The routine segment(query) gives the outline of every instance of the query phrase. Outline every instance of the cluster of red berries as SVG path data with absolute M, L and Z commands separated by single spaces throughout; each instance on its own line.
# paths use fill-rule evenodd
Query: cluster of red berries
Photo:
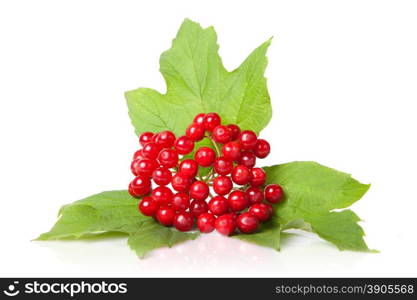
M 209 233 L 215 229 L 222 234 L 231 235 L 238 228 L 241 233 L 253 233 L 258 229 L 260 222 L 265 222 L 271 217 L 273 210 L 271 205 L 280 202 L 283 196 L 283 189 L 277 183 L 265 186 L 266 174 L 262 168 L 255 167 L 257 158 L 265 158 L 270 152 L 270 145 L 266 140 L 258 139 L 255 133 L 249 130 L 241 131 L 238 125 L 232 124 L 226 126 L 221 124 L 221 117 L 216 113 L 200 114 L 196 116 L 186 130 L 186 134 L 177 138 L 171 131 L 163 131 L 156 134 L 149 132 L 142 133 L 139 138 L 142 149 L 135 152 L 131 166 L 132 173 L 136 176 L 129 186 L 129 193 L 134 197 L 143 197 L 139 204 L 139 211 L 144 215 L 153 217 L 164 226 L 173 226 L 180 231 L 192 230 L 195 222 L 202 233 Z M 194 151 L 195 143 L 206 137 L 211 140 L 213 147 L 201 147 L 195 151 L 194 159 L 182 157 Z M 198 176 L 199 167 L 212 168 L 204 178 Z M 152 189 L 152 180 L 156 186 Z M 209 203 L 205 201 L 210 197 Z

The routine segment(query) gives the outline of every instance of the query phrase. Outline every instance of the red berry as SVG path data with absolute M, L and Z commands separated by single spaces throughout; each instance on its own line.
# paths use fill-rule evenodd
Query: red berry
M 195 181 L 191 186 L 189 191 L 190 197 L 196 200 L 204 200 L 208 197 L 209 193 L 209 189 L 208 185 L 204 182 L 200 181 Z
M 255 148 L 257 140 L 257 138 L 256 134 L 252 131 L 248 130 L 245 130 L 241 132 L 238 139 L 242 149 L 247 150 L 251 150 Z
M 208 206 L 206 202 L 204 201 L 199 200 L 195 200 L 191 202 L 189 209 L 191 214 L 195 217 L 197 217 L 203 213 L 207 212 L 208 210 Z
M 134 197 L 139 197 L 145 195 L 149 193 L 151 189 L 151 182 L 149 177 L 147 177 L 139 175 L 140 176 L 135 177 L 129 186 L 129 193 Z
M 221 124 L 221 120 L 220 116 L 216 113 L 208 113 L 204 118 L 204 129 L 208 131 L 212 131 L 215 127 Z
M 233 182 L 234 182 L 239 185 L 244 185 L 248 183 L 251 179 L 251 173 L 249 169 L 245 166 L 241 165 L 237 165 L 233 170 L 232 172 L 232 176 Z
M 255 166 L 256 162 L 256 157 L 254 153 L 249 151 L 243 151 L 238 161 L 238 163 L 247 167 L 248 168 L 252 168 Z
M 197 225 L 199 229 L 202 233 L 208 233 L 212 232 L 215 228 L 215 224 L 216 218 L 215 216 L 209 213 L 203 213 L 199 215 L 197 221 Z
M 174 134 L 170 131 L 163 131 L 157 134 L 155 142 L 161 146 L 161 148 L 168 148 L 172 147 L 174 143 L 176 138 Z
M 157 203 L 153 198 L 148 196 L 149 197 L 145 197 L 140 201 L 138 206 L 139 210 L 143 215 L 148 216 L 154 216 L 158 209 L 159 209 L 159 205 Z
M 219 233 L 227 236 L 232 234 L 235 231 L 236 225 L 235 219 L 233 215 L 229 214 L 225 214 L 225 215 L 220 216 L 216 219 L 215 223 L 215 227 L 216 229 Z
M 192 228 L 194 224 L 194 219 L 192 215 L 190 213 L 182 211 L 182 212 L 177 213 L 174 218 L 174 222 L 173 223 L 176 229 L 183 232 L 190 231 Z
M 140 160 L 135 164 L 135 170 L 136 174 L 145 176 L 150 177 L 155 169 L 158 167 L 158 164 L 154 159 L 144 158 Z
M 188 137 L 193 141 L 199 141 L 203 139 L 204 137 L 205 131 L 203 126 L 195 123 L 194 123 L 190 125 L 189 126 L 186 130 L 186 136 Z
M 139 137 L 139 142 L 142 147 L 146 144 L 151 141 L 151 140 L 154 135 L 152 132 L 143 132 Z
M 242 233 L 251 233 L 255 232 L 258 228 L 259 225 L 259 221 L 255 216 L 248 212 L 244 212 L 238 217 L 236 222 L 237 226 Z
M 212 165 L 216 157 L 215 151 L 212 149 L 208 147 L 200 147 L 196 152 L 194 157 L 196 162 L 200 165 L 204 167 L 208 167 L 208 166 Z
M 164 226 L 172 226 L 174 221 L 175 216 L 175 212 L 172 208 L 166 207 L 162 207 L 161 209 L 160 207 L 156 213 L 156 218 L 158 222 Z
M 237 139 L 238 138 L 241 131 L 239 126 L 235 124 L 231 124 L 227 125 L 227 126 L 231 132 L 231 140 L 233 141 Z
M 229 128 L 220 124 L 213 129 L 212 134 L 213 139 L 215 142 L 223 144 L 229 142 L 231 139 L 231 132 Z
M 267 157 L 270 152 L 270 145 L 266 140 L 262 139 L 258 139 L 255 146 L 254 151 L 255 155 L 259 158 L 263 158 Z
M 186 159 L 182 161 L 179 166 L 179 173 L 180 173 L 188 177 L 192 178 L 196 176 L 198 171 L 198 165 L 194 160 L 190 159 Z
M 249 203 L 247 198 L 244 192 L 239 190 L 237 191 L 233 191 L 229 196 L 227 200 L 228 200 L 228 204 L 230 208 L 234 211 L 240 211 L 246 208 L 248 208 L 247 207 Z
M 188 209 L 190 204 L 190 198 L 186 193 L 180 192 L 173 195 L 171 203 L 172 203 L 172 208 L 177 211 L 184 211 Z
M 210 200 L 208 205 L 211 212 L 216 215 L 222 215 L 228 212 L 229 208 L 229 206 L 226 198 L 222 196 L 215 196 Z
M 195 123 L 199 125 L 205 126 L 204 125 L 204 119 L 206 114 L 204 113 L 200 113 L 196 115 L 193 121 Z
M 282 200 L 283 196 L 283 190 L 280 185 L 275 184 L 271 184 L 267 186 L 266 186 L 264 191 L 265 197 L 265 199 L 269 202 L 274 204 L 279 202 Z
M 250 182 L 252 186 L 261 186 L 265 184 L 266 179 L 266 175 L 265 171 L 261 168 L 253 168 L 251 171 L 251 182 Z
M 188 190 L 191 184 L 191 180 L 190 177 L 188 177 L 180 173 L 176 173 L 172 178 L 171 184 L 174 190 L 181 192 L 184 192 Z
M 185 136 L 181 136 L 175 141 L 175 145 L 174 145 L 176 152 L 182 155 L 185 155 L 193 151 L 194 147 L 194 143 L 189 137 Z
M 238 142 L 230 142 L 223 145 L 222 150 L 221 150 L 224 157 L 232 161 L 236 161 L 238 160 L 240 156 L 240 152 L 241 148 Z
M 247 198 L 251 205 L 252 204 L 261 203 L 264 199 L 264 195 L 262 191 L 262 190 L 257 187 L 249 187 L 245 192 Z
M 131 164 L 131 171 L 133 175 L 138 176 L 139 174 L 137 172 L 137 166 L 139 162 L 142 158 L 141 159 L 137 159 L 132 161 Z
M 225 176 L 222 176 L 220 175 L 213 180 L 213 188 L 215 192 L 219 195 L 225 195 L 229 193 L 233 187 L 233 184 L 230 178 Z
M 172 191 L 167 187 L 165 186 L 159 186 L 152 191 L 152 196 L 155 201 L 161 206 L 170 204 L 172 199 L 173 195 Z
M 150 142 L 143 146 L 142 152 L 144 157 L 152 159 L 156 159 L 158 156 L 161 149 L 160 145 L 157 144 L 153 142 Z
M 168 185 L 171 181 L 172 177 L 172 173 L 171 172 L 168 168 L 164 167 L 159 167 L 154 170 L 152 174 L 152 177 L 154 181 L 157 185 Z
M 227 175 L 231 173 L 233 169 L 233 162 L 223 157 L 220 157 L 215 160 L 213 165 L 214 169 L 214 171 L 220 175 Z
M 139 150 L 138 150 L 135 152 L 132 160 L 134 161 L 135 160 L 139 160 L 143 158 L 144 158 L 142 151 L 142 149 L 141 149 Z
M 158 159 L 159 163 L 164 166 L 168 168 L 171 168 L 176 166 L 178 162 L 178 155 L 175 150 L 171 149 L 163 149 L 159 154 Z
M 255 216 L 258 220 L 262 222 L 266 221 L 270 218 L 272 213 L 271 213 L 270 209 L 267 204 L 261 203 L 255 203 L 257 204 L 253 204 L 249 209 L 248 212 Z

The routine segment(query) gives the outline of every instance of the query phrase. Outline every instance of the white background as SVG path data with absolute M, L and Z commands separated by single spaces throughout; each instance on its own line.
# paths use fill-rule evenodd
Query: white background
M 0 2 L 0 231 L 0 276 L 417 276 L 416 209 L 417 47 L 417 6 L 415 1 L 157 1 L 6 1 Z M 51 227 L 61 205 L 104 190 L 125 189 L 131 177 L 129 167 L 131 156 L 138 144 L 128 117 L 123 92 L 141 86 L 166 90 L 157 65 L 160 53 L 168 48 L 180 24 L 186 16 L 206 26 L 214 25 L 219 37 L 220 51 L 227 69 L 234 69 L 251 50 L 270 37 L 275 36 L 269 51 L 268 81 L 274 112 L 273 119 L 261 136 L 272 142 L 273 154 L 263 163 L 272 164 L 298 160 L 312 160 L 351 173 L 359 180 L 373 185 L 364 198 L 352 208 L 363 218 L 369 247 L 380 250 L 380 254 L 343 252 L 309 234 L 298 234 L 284 240 L 281 253 L 213 234 L 174 247 L 153 252 L 145 260 L 139 260 L 127 246 L 125 237 L 102 241 L 52 242 L 33 242 L 29 241 Z

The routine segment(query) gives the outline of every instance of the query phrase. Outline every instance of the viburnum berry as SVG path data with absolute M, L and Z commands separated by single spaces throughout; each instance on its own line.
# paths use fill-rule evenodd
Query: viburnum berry
M 144 157 L 151 159 L 156 159 L 158 156 L 161 150 L 161 149 L 160 145 L 159 145 L 154 142 L 150 142 L 143 146 L 142 151 Z
M 158 133 L 155 139 L 155 142 L 163 148 L 168 148 L 172 147 L 174 143 L 176 138 L 174 134 L 170 131 L 163 131 L 159 133 Z
M 234 182 L 239 185 L 244 185 L 250 182 L 250 181 L 252 177 L 251 172 L 246 166 L 242 165 L 238 165 L 233 169 L 232 173 L 232 177 L 233 181 Z
M 172 226 L 174 222 L 175 214 L 176 216 L 174 209 L 173 209 L 169 207 L 163 207 L 159 208 L 155 215 L 158 222 L 164 226 Z
M 219 195 L 224 195 L 229 194 L 233 186 L 232 180 L 229 177 L 220 175 L 213 180 L 213 188 L 215 192 Z
M 177 211 L 184 211 L 188 209 L 190 205 L 190 199 L 189 195 L 183 192 L 179 192 L 175 194 L 174 194 L 171 201 L 172 208 Z
M 148 143 L 151 142 L 152 138 L 155 135 L 151 132 L 143 132 L 139 137 L 139 142 L 141 146 L 143 146 Z
M 215 228 L 220 234 L 228 236 L 232 234 L 235 230 L 236 226 L 236 221 L 234 215 L 230 214 L 225 214 L 223 215 L 218 217 L 215 222 Z
M 172 191 L 167 187 L 165 186 L 159 186 L 152 191 L 152 196 L 153 198 L 160 206 L 165 205 L 171 204 L 171 202 L 173 195 Z
M 248 130 L 245 130 L 241 132 L 238 138 L 238 140 L 243 150 L 251 150 L 255 148 L 257 140 L 257 138 L 256 134 L 252 131 Z
M 268 220 L 271 216 L 272 212 L 266 203 L 256 203 L 252 205 L 251 205 L 248 211 L 250 213 L 256 217 L 259 221 L 264 222 Z
M 255 156 L 259 158 L 264 158 L 268 156 L 270 152 L 270 145 L 266 140 L 262 139 L 258 139 L 255 146 L 254 151 Z
M 245 212 L 238 216 L 238 217 L 236 221 L 236 224 L 239 230 L 243 233 L 251 233 L 255 232 L 258 228 L 259 224 L 259 221 L 257 217 L 248 212 Z
M 139 174 L 137 172 L 137 166 L 139 162 L 142 159 L 135 159 L 137 160 L 133 160 L 131 163 L 131 171 L 133 175 L 138 176 Z
M 271 184 L 267 186 L 266 186 L 264 191 L 265 197 L 265 199 L 269 202 L 273 204 L 277 203 L 281 201 L 283 197 L 283 192 L 282 187 L 276 184 Z
M 216 126 L 220 125 L 221 121 L 221 120 L 220 116 L 216 113 L 207 113 L 204 118 L 204 122 L 203 120 L 204 125 L 204 129 L 208 131 L 212 131 Z
M 183 211 L 178 213 L 177 213 L 174 218 L 173 224 L 177 230 L 184 232 L 189 231 L 193 228 L 194 222 L 194 217 L 188 212 Z
M 172 173 L 171 172 L 168 168 L 164 167 L 159 167 L 155 169 L 152 174 L 152 177 L 154 181 L 157 185 L 168 185 L 171 181 L 172 177 Z
M 148 216 L 154 216 L 158 209 L 159 209 L 159 205 L 158 204 L 153 198 L 148 196 L 149 197 L 145 197 L 140 201 L 138 206 L 139 210 L 143 215 Z
M 235 142 L 230 142 L 225 144 L 224 144 L 221 150 L 222 152 L 223 157 L 232 161 L 237 161 L 240 157 L 241 147 L 239 143 Z
M 215 142 L 223 144 L 229 142 L 231 139 L 231 132 L 229 128 L 225 126 L 221 125 L 219 125 L 215 127 L 212 132 L 212 137 Z
M 202 233 L 208 233 L 212 232 L 215 228 L 215 224 L 216 218 L 213 214 L 209 213 L 206 212 L 199 215 L 197 221 L 197 226 Z
M 264 194 L 262 190 L 257 187 L 250 187 L 246 189 L 245 193 L 248 200 L 251 204 L 261 203 L 264 199 Z
M 190 125 L 189 125 L 187 129 L 186 130 L 186 136 L 190 138 L 194 142 L 202 140 L 204 138 L 205 130 L 203 126 L 203 125 L 198 124 L 194 123 Z
M 195 154 L 195 161 L 200 165 L 204 167 L 207 167 L 212 165 L 216 157 L 215 151 L 211 148 L 207 147 L 202 147 L 198 149 Z
M 176 173 L 172 178 L 171 184 L 173 189 L 177 191 L 182 192 L 188 191 L 189 188 L 191 184 L 191 179 L 181 173 Z
M 206 115 L 205 113 L 201 113 L 197 114 L 193 120 L 193 123 L 197 123 L 196 124 L 204 126 L 204 119 Z
M 149 177 L 144 177 L 146 176 L 139 175 L 133 179 L 129 185 L 129 189 L 128 190 L 130 194 L 134 197 L 139 197 L 145 195 L 149 193 L 151 189 L 151 181 Z
M 216 215 L 222 215 L 228 212 L 229 210 L 229 206 L 226 198 L 222 196 L 218 195 L 217 195 L 210 200 L 208 205 L 209 207 L 210 212 L 211 212 Z
M 250 184 L 253 186 L 261 186 L 265 184 L 266 179 L 266 175 L 265 171 L 261 168 L 252 168 L 251 171 L 251 177 Z
M 160 164 L 168 168 L 171 168 L 176 166 L 179 160 L 178 155 L 175 150 L 167 148 L 165 149 L 164 149 L 159 153 L 158 160 Z
M 196 176 L 198 171 L 198 163 L 191 159 L 186 159 L 182 161 L 179 166 L 179 173 L 180 173 L 188 177 L 192 178 Z
M 155 169 L 158 167 L 158 163 L 155 160 L 147 158 L 144 158 L 140 160 L 135 164 L 135 170 L 136 174 L 145 176 L 150 177 Z
M 249 202 L 244 192 L 239 190 L 238 190 L 231 192 L 227 199 L 229 207 L 234 211 L 240 211 L 248 207 Z
M 190 205 L 189 209 L 191 214 L 195 217 L 197 217 L 203 213 L 207 212 L 208 210 L 208 206 L 206 202 L 202 200 L 193 200 Z
M 227 175 L 231 173 L 233 169 L 233 162 L 223 157 L 219 157 L 215 159 L 213 166 L 215 172 L 220 175 Z
M 196 181 L 190 185 L 189 193 L 191 197 L 192 198 L 196 200 L 204 200 L 208 197 L 209 193 L 209 188 L 207 184 L 205 182 L 201 181 Z
M 239 159 L 238 162 L 241 165 L 243 165 L 250 169 L 254 167 L 256 163 L 256 157 L 254 153 L 249 151 L 243 151 L 241 154 Z
M 180 136 L 175 142 L 174 147 L 178 154 L 184 155 L 188 154 L 193 151 L 194 147 L 194 141 L 189 138 L 190 137 L 184 136 Z
M 227 125 L 227 126 L 231 132 L 231 141 L 235 141 L 238 138 L 241 131 L 239 126 L 235 124 L 231 124 Z
M 142 149 L 137 150 L 134 154 L 132 161 L 133 159 L 133 161 L 142 159 L 143 158 L 144 158 L 142 151 Z

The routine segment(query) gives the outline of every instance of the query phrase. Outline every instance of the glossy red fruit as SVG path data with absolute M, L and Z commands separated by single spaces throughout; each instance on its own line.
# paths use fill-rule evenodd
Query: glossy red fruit
M 238 163 L 245 166 L 250 169 L 254 167 L 256 163 L 256 157 L 254 153 L 250 151 L 243 151 L 242 153 L 241 151 L 240 159 L 239 157 Z
M 230 130 L 227 126 L 219 125 L 215 127 L 212 132 L 212 137 L 215 142 L 223 144 L 228 142 L 232 139 L 231 138 L 232 135 Z
M 267 186 L 266 186 L 264 191 L 265 199 L 269 202 L 274 204 L 279 202 L 284 199 L 283 198 L 284 193 L 282 187 L 276 184 L 271 184 Z
M 152 196 L 153 198 L 160 206 L 165 205 L 171 204 L 171 202 L 173 195 L 172 191 L 167 187 L 165 186 L 158 186 L 160 187 L 156 187 L 152 192 Z
M 200 165 L 204 167 L 207 167 L 212 165 L 216 157 L 215 151 L 212 149 L 208 147 L 200 147 L 196 152 L 194 158 L 196 162 Z
M 256 157 L 260 158 L 264 158 L 268 156 L 270 152 L 270 145 L 266 140 L 262 139 L 258 139 L 255 146 L 254 150 L 253 150 Z
M 196 181 L 190 186 L 189 193 L 191 197 L 192 198 L 196 200 L 204 200 L 208 197 L 209 193 L 209 188 L 207 184 L 205 182 L 201 181 Z
M 251 171 L 251 179 L 250 184 L 253 186 L 261 186 L 265 184 L 266 179 L 266 175 L 265 171 L 261 168 L 253 168 Z
M 175 150 L 166 148 L 167 149 L 164 149 L 159 153 L 158 160 L 160 164 L 168 168 L 170 168 L 175 167 L 178 163 L 178 159 L 179 161 L 178 155 Z
M 140 175 L 137 172 L 137 165 L 140 163 L 138 162 L 142 159 L 135 159 L 137 160 L 133 160 L 131 163 L 131 166 L 130 166 L 132 174 L 136 176 Z
M 134 197 L 139 197 L 145 195 L 149 193 L 151 189 L 151 181 L 149 177 L 147 177 L 139 175 L 140 176 L 135 177 L 131 183 L 129 185 L 129 193 Z
M 137 150 L 135 153 L 134 153 L 132 161 L 136 160 L 140 160 L 140 159 L 144 158 L 142 151 L 142 149 Z
M 199 141 L 203 139 L 204 137 L 205 131 L 203 125 L 199 125 L 199 124 L 194 123 L 190 125 L 189 125 L 187 129 L 186 130 L 186 136 L 188 137 L 193 141 Z
M 194 142 L 189 137 L 185 136 L 180 136 L 175 142 L 174 147 L 178 154 L 184 155 L 188 154 L 193 151 L 194 147 Z
M 224 157 L 232 161 L 237 161 L 240 157 L 241 148 L 238 142 L 230 142 L 225 144 L 224 144 L 221 151 L 222 151 L 223 158 Z
M 168 168 L 164 167 L 159 167 L 155 169 L 152 174 L 152 177 L 154 181 L 157 185 L 168 185 L 171 181 L 172 177 L 172 173 L 171 172 Z
M 211 212 L 216 215 L 222 215 L 228 212 L 229 208 L 229 206 L 226 198 L 218 195 L 214 197 L 210 200 L 208 205 Z
M 215 192 L 219 195 L 225 195 L 229 193 L 233 187 L 233 185 L 232 181 L 229 177 L 220 175 L 213 180 L 213 188 Z
M 192 178 L 196 176 L 198 171 L 198 166 L 197 162 L 191 159 L 186 159 L 182 161 L 179 166 L 179 173 L 180 173 L 190 178 Z
M 259 221 L 257 217 L 248 212 L 245 212 L 238 216 L 238 217 L 236 221 L 236 224 L 238 228 L 242 233 L 246 233 L 246 234 L 255 232 L 258 228 L 259 224 Z
M 172 178 L 171 184 L 174 190 L 181 192 L 189 191 L 187 190 L 189 189 L 191 184 L 191 180 L 190 177 L 188 177 L 180 173 L 176 173 Z
M 234 216 L 230 214 L 226 214 L 221 216 L 220 216 L 216 219 L 215 224 L 215 228 L 220 234 L 228 236 L 232 234 L 235 230 L 236 226 L 236 222 Z
M 221 120 L 220 116 L 216 113 L 207 113 L 205 117 L 204 118 L 204 129 L 208 131 L 212 131 L 215 127 L 221 124 Z
M 240 211 L 248 207 L 249 202 L 244 192 L 237 190 L 239 191 L 234 191 L 229 195 L 227 200 L 228 202 L 229 207 L 234 211 Z
M 190 204 L 190 199 L 189 195 L 183 192 L 179 192 L 175 194 L 174 194 L 172 198 L 171 205 L 172 203 L 172 208 L 177 211 L 184 211 L 188 209 Z
M 174 209 L 167 207 L 163 207 L 159 208 L 155 215 L 158 222 L 164 226 L 172 226 L 174 222 L 174 219 L 176 214 L 174 210 Z
M 144 157 L 152 159 L 156 159 L 158 156 L 161 150 L 161 146 L 153 142 L 150 142 L 143 146 L 142 152 Z
M 143 146 L 149 142 L 151 142 L 152 138 L 155 135 L 151 132 L 143 132 L 139 137 L 139 142 L 141 146 Z
M 249 187 L 245 192 L 247 198 L 250 204 L 252 204 L 261 203 L 264 199 L 264 194 L 262 190 L 257 187 Z
M 220 157 L 214 160 L 213 167 L 215 172 L 220 175 L 227 175 L 231 173 L 233 169 L 233 162 L 223 157 Z
M 194 218 L 190 213 L 183 211 L 181 212 L 180 212 L 175 215 L 173 224 L 177 230 L 184 232 L 189 231 L 193 228 L 194 222 Z
M 172 147 L 174 143 L 176 138 L 174 134 L 170 131 L 163 131 L 159 133 L 158 133 L 156 137 L 155 142 L 161 146 L 161 148 L 168 148 Z
M 245 130 L 241 132 L 238 138 L 238 140 L 243 150 L 251 150 L 255 148 L 257 140 L 257 138 L 256 134 L 252 131 L 248 130 Z
M 250 213 L 256 217 L 259 221 L 264 222 L 268 220 L 271 216 L 272 213 L 267 205 L 263 203 L 258 203 L 251 205 L 248 211 Z
M 153 171 L 158 167 L 158 164 L 154 159 L 144 158 L 140 160 L 134 165 L 136 174 L 145 176 L 149 177 L 152 176 Z
M 148 216 L 154 216 L 158 209 L 159 209 L 159 205 L 157 203 L 153 198 L 148 196 L 149 197 L 145 197 L 140 201 L 138 206 L 139 210 L 143 215 Z
M 239 185 L 244 185 L 250 182 L 251 178 L 251 171 L 245 166 L 241 165 L 237 165 L 233 170 L 232 172 L 232 176 L 233 182 L 234 182 Z
M 189 209 L 191 214 L 195 217 L 197 217 L 203 213 L 207 212 L 208 210 L 208 206 L 206 202 L 201 200 L 193 200 L 190 205 Z
M 241 131 L 239 126 L 235 124 L 231 124 L 227 125 L 227 126 L 231 132 L 231 140 L 234 141 L 238 138 Z
M 215 224 L 216 218 L 213 214 L 209 213 L 203 213 L 199 215 L 197 221 L 197 226 L 202 233 L 208 233 L 212 232 L 215 228 Z
M 193 121 L 193 123 L 194 123 L 204 126 L 204 119 L 206 114 L 204 113 L 200 113 L 196 115 Z

